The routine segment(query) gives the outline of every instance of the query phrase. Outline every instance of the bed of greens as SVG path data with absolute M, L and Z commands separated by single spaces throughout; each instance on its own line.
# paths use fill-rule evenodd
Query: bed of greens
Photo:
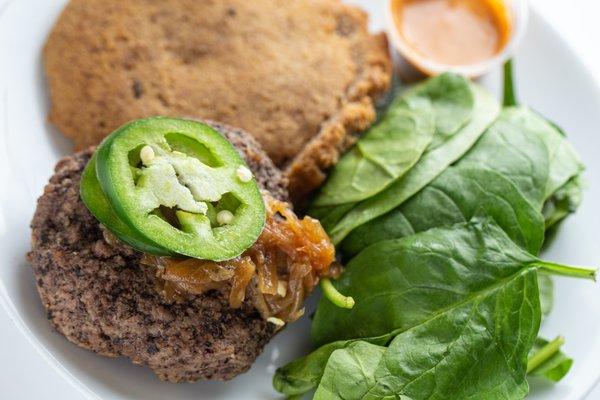
M 545 240 L 565 217 L 576 210 L 582 198 L 584 166 L 562 130 L 530 108 L 516 104 L 510 61 L 505 67 L 505 93 L 503 106 L 475 83 L 457 75 L 444 74 L 417 85 L 396 97 L 376 124 L 367 131 L 352 150 L 339 161 L 309 212 L 321 220 L 347 265 L 343 275 L 327 287 L 326 295 L 320 301 L 312 322 L 313 352 L 278 369 L 274 378 L 275 389 L 293 398 L 314 391 L 314 399 L 523 399 L 529 391 L 527 376 L 535 376 L 556 382 L 566 375 L 574 361 L 560 351 L 564 339 L 559 336 L 550 341 L 537 336 L 542 318 L 552 309 L 552 274 L 594 280 L 596 270 L 557 264 L 538 258 Z M 331 293 L 343 293 L 354 307 L 342 308 Z

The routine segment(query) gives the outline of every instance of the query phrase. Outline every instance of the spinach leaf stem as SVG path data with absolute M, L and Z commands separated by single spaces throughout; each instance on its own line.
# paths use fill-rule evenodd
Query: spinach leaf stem
M 577 267 L 565 265 L 544 261 L 541 261 L 533 263 L 546 272 L 552 275 L 580 278 L 588 279 L 596 281 L 596 275 L 597 269 L 593 268 L 585 267 Z
M 557 353 L 565 342 L 564 338 L 561 336 L 559 336 L 547 344 L 529 358 L 527 364 L 527 373 L 534 371 L 538 367 Z
M 338 307 L 342 308 L 351 309 L 354 307 L 355 303 L 354 299 L 349 296 L 345 296 L 338 291 L 333 285 L 329 278 L 321 279 L 320 286 L 324 293 L 325 297 Z
M 517 106 L 516 92 L 514 87 L 513 72 L 513 66 L 512 59 L 509 59 L 504 65 L 504 84 L 503 105 L 506 107 L 513 106 Z

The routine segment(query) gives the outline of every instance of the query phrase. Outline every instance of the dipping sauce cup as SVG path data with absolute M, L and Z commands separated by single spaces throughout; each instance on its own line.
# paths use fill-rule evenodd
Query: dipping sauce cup
M 527 0 L 388 0 L 386 7 L 387 31 L 391 43 L 399 56 L 399 72 L 404 79 L 412 80 L 419 75 L 433 76 L 447 71 L 451 71 L 473 78 L 481 76 L 511 57 L 525 32 L 528 14 Z

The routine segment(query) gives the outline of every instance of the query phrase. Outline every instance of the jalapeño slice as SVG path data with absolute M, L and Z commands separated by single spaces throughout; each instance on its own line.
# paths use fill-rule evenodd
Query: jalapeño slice
M 155 117 L 132 122 L 118 129 L 103 142 L 97 151 L 96 170 L 101 187 L 113 209 L 124 222 L 149 241 L 173 252 L 195 258 L 219 261 L 234 258 L 253 245 L 262 231 L 265 221 L 265 208 L 259 188 L 236 149 L 212 127 L 196 121 L 159 117 Z
M 80 185 L 80 195 L 83 202 L 90 212 L 108 229 L 119 239 L 125 243 L 137 249 L 146 253 L 163 256 L 174 255 L 172 252 L 152 242 L 137 232 L 124 222 L 116 215 L 102 189 L 96 175 L 96 154 L 94 154 L 86 166 L 83 172 Z

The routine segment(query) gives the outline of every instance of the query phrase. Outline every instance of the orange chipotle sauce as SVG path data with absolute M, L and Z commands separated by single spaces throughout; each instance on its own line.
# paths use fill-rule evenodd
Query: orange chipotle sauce
M 335 256 L 334 246 L 318 221 L 308 217 L 299 219 L 286 203 L 276 200 L 265 193 L 265 200 L 267 215 L 265 226 L 257 242 L 240 256 L 228 261 L 218 262 L 190 258 L 182 259 L 144 255 L 142 263 L 156 267 L 159 287 L 167 301 L 176 301 L 183 300 L 190 295 L 199 295 L 209 290 L 220 290 L 228 293 L 229 303 L 232 308 L 239 308 L 245 300 L 250 302 L 260 313 L 264 319 L 274 317 L 286 322 L 292 322 L 304 313 L 303 302 L 321 278 L 330 276 L 336 272 L 336 268 L 332 266 Z
M 510 33 L 510 21 L 508 17 L 506 8 L 502 0 L 395 0 L 392 4 L 392 11 L 396 26 L 404 40 L 413 50 L 424 58 L 444 64 L 454 66 L 475 64 L 486 60 L 497 54 L 508 41 Z

